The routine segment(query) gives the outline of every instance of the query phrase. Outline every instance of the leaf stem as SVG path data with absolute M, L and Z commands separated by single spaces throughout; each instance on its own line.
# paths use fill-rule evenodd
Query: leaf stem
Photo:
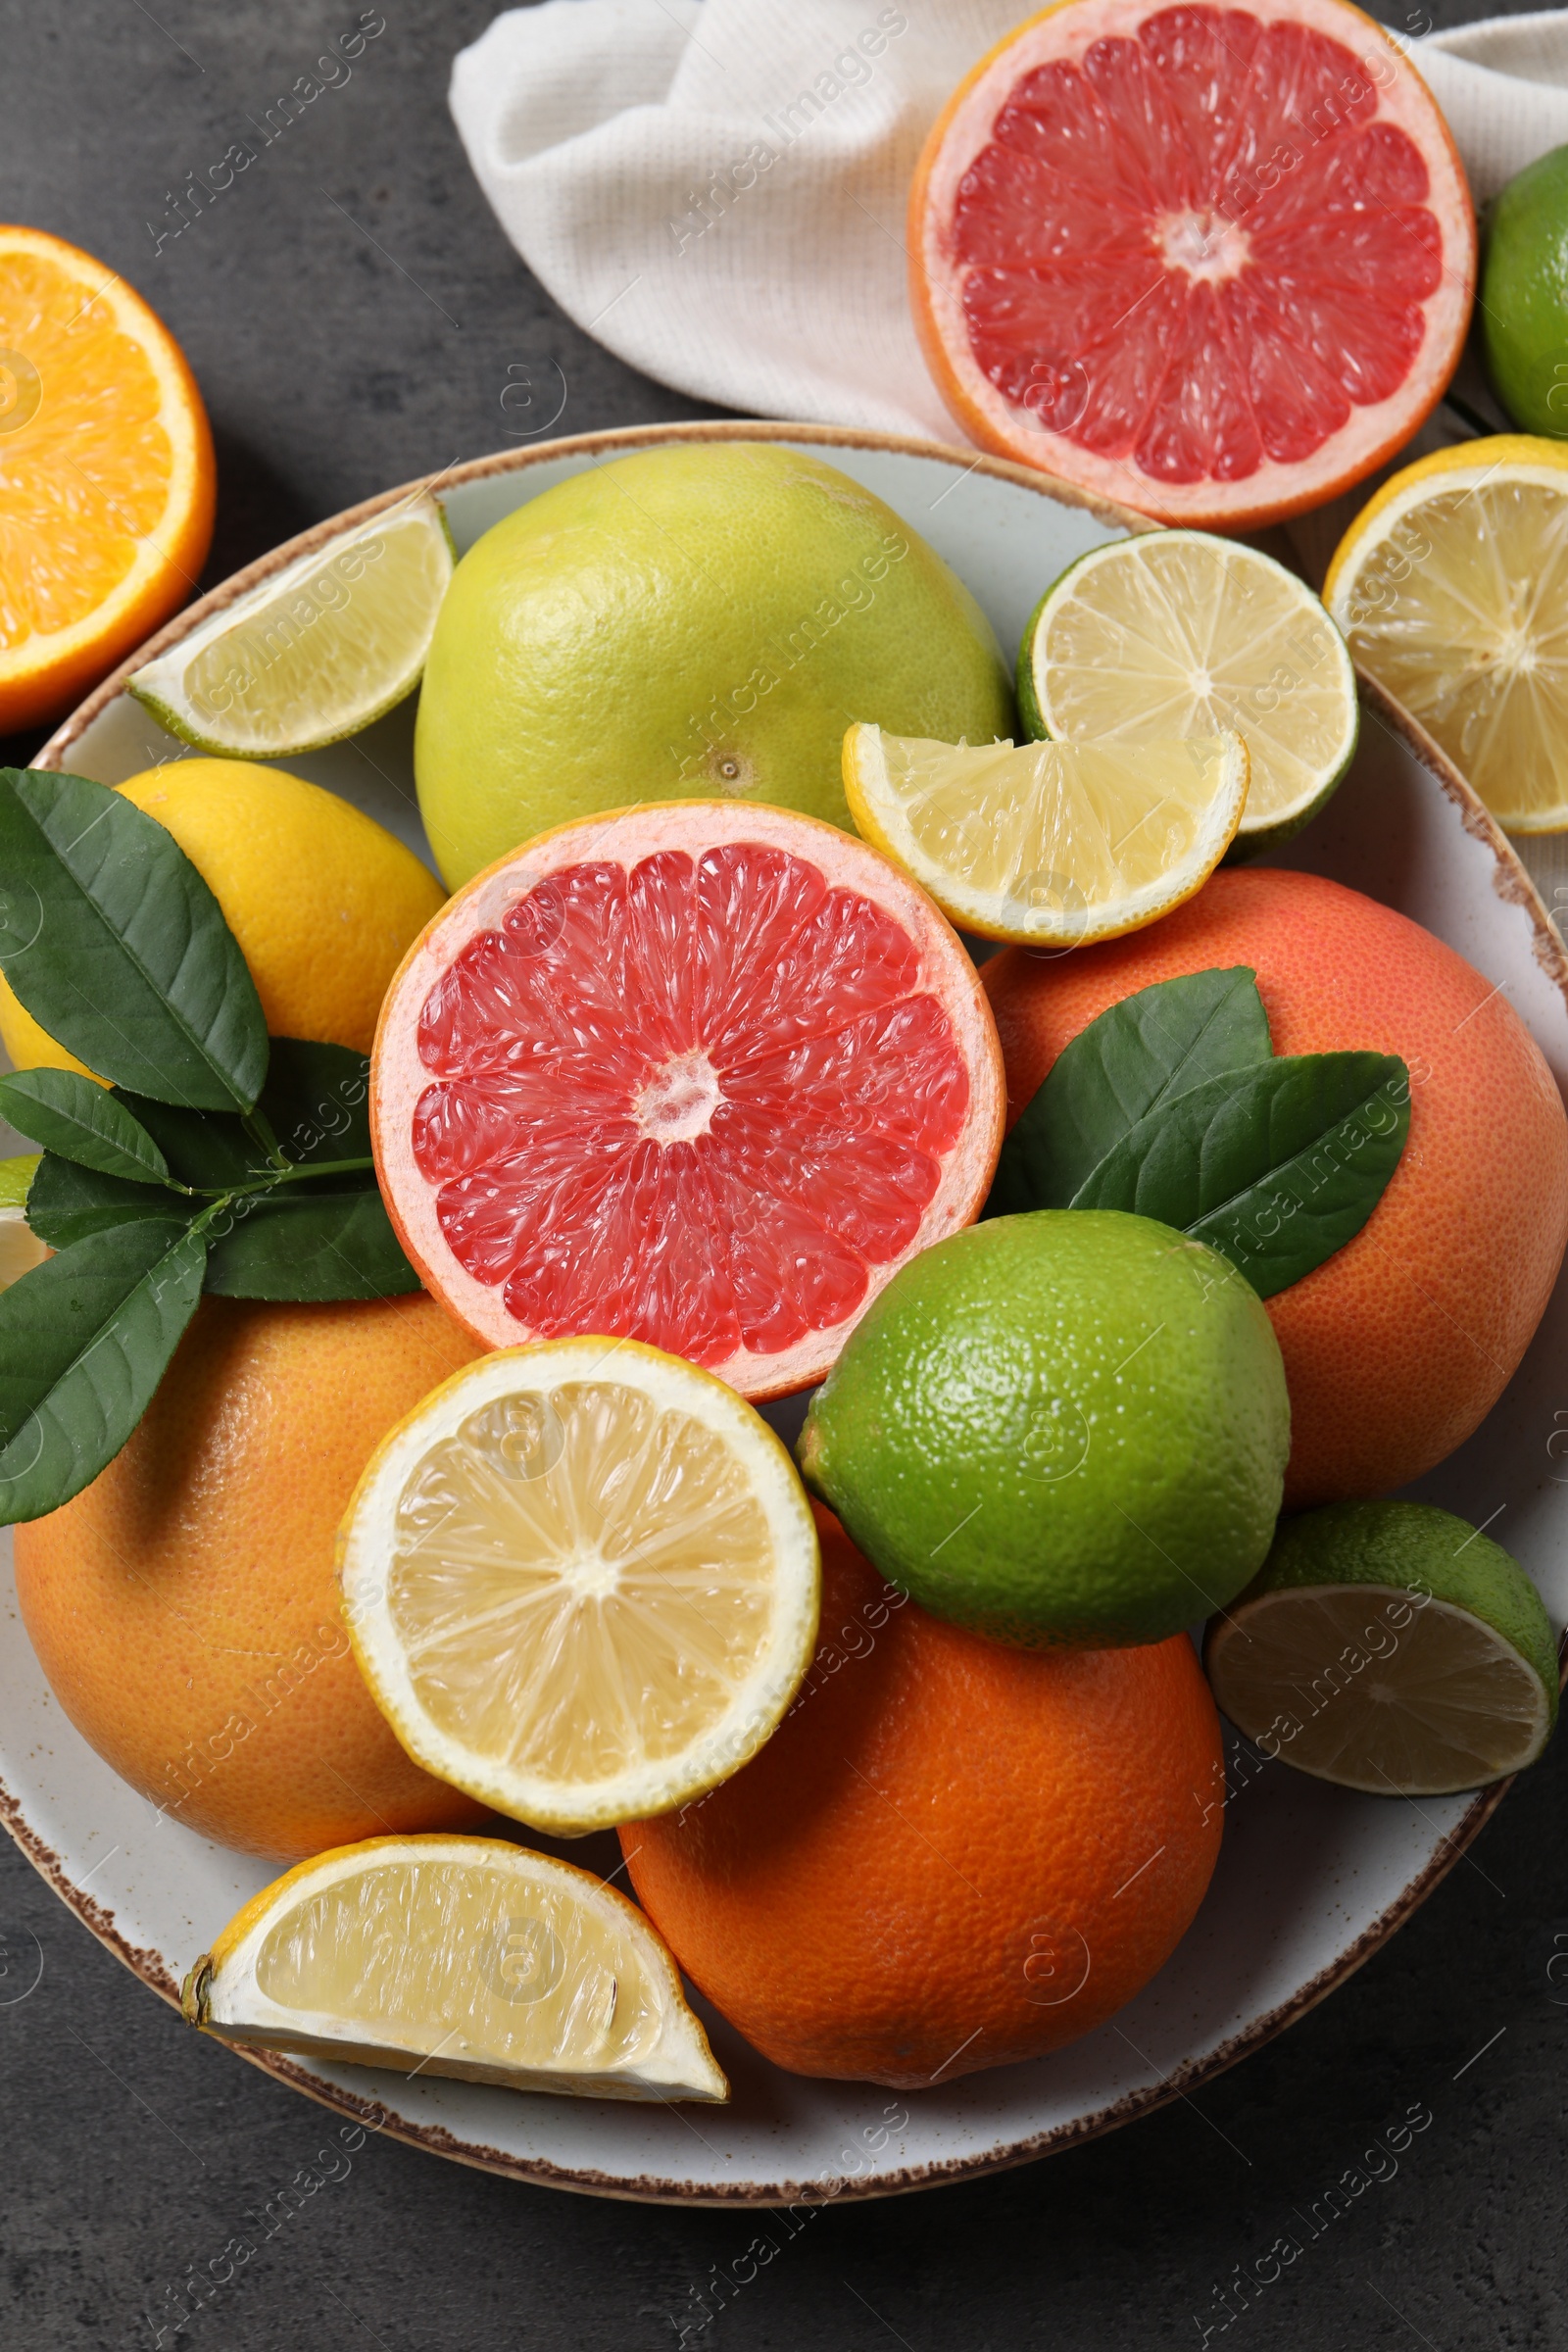
M 283 1163 L 276 1174 L 270 1173 L 253 1183 L 223 1188 L 220 1196 L 212 1188 L 199 1188 L 203 1198 L 225 1201 L 270 1191 L 288 1183 L 318 1177 L 373 1171 L 373 1160 L 368 1154 L 358 1157 L 326 1162 Z

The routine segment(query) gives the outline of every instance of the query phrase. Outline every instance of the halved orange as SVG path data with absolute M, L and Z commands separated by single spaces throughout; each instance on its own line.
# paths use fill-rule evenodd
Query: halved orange
M 0 735 L 60 714 L 191 596 L 213 532 L 215 469 L 210 428 L 198 389 L 178 346 L 147 305 L 105 264 L 40 229 L 0 224 Z

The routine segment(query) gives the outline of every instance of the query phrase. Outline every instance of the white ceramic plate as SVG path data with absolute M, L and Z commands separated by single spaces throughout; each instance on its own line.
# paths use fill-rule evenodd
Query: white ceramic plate
M 1009 2165 L 1100 2132 L 1201 2082 L 1292 2022 L 1357 1966 L 1431 1891 L 1503 1793 L 1408 1803 L 1346 1793 L 1250 1757 L 1236 1772 L 1218 1873 L 1195 1926 L 1162 1973 L 1111 2024 L 1060 2054 L 910 2094 L 792 2078 L 771 2068 L 706 2010 L 736 2095 L 726 2110 L 574 2101 L 270 2057 L 256 2061 L 284 2081 L 424 2148 L 515 2176 L 594 2192 L 649 2199 L 785 2202 L 891 2193 Z M 43 1682 L 15 1610 L 7 1537 L 0 1597 L 9 1636 L 0 1648 L 0 1804 L 14 1836 L 86 1925 L 165 1998 L 235 1908 L 272 1874 L 268 1866 L 206 1843 L 167 1819 L 116 1778 L 67 1724 Z M 1353 884 L 1428 925 L 1507 995 L 1568 1088 L 1568 969 L 1526 874 L 1464 784 L 1395 707 L 1370 690 L 1360 754 L 1328 812 L 1293 846 L 1289 860 Z M 1010 652 L 1040 592 L 1073 557 L 1138 521 L 1022 470 L 965 453 L 823 429 L 719 425 L 601 434 L 458 467 L 435 482 L 461 550 L 505 513 L 584 466 L 657 439 L 767 438 L 812 447 L 887 499 L 965 577 Z M 1568 1616 L 1567 1468 L 1559 1374 L 1568 1323 L 1565 1281 L 1520 1372 L 1479 1435 L 1417 1491 L 1496 1531 L 1536 1578 L 1558 1629 Z M 426 854 L 412 784 L 410 705 L 353 743 L 290 763 L 363 807 Z M 179 751 L 122 692 L 117 674 L 61 729 L 39 761 L 113 782 Z M 188 612 L 154 643 L 164 647 L 238 589 L 389 499 L 319 527 Z

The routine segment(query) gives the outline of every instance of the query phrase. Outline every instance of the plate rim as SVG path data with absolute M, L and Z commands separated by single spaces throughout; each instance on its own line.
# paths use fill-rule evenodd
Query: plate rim
M 930 2161 L 866 2180 L 786 2181 L 760 2190 L 747 2182 L 698 2184 L 655 2176 L 619 2178 L 461 2139 L 440 2126 L 412 2122 L 275 2052 L 229 2047 L 246 2062 L 356 2125 L 470 2168 L 564 2191 L 640 2204 L 762 2209 L 879 2199 L 984 2178 L 1095 2139 L 1204 2085 L 1297 2023 L 1365 1964 L 1430 1896 L 1486 1825 L 1513 1785 L 1511 1777 L 1478 1793 L 1439 1851 L 1348 1947 L 1294 1993 L 1203 2056 L 1187 2059 L 1157 2082 L 1126 2092 L 1105 2106 L 977 2156 Z M 131 673 L 280 569 L 405 500 L 514 473 L 574 455 L 617 455 L 663 442 L 766 441 L 871 450 L 955 464 L 1137 533 L 1162 528 L 1148 516 L 1059 478 L 964 446 L 860 428 L 768 420 L 703 419 L 604 429 L 500 451 L 414 478 L 322 519 L 222 580 L 132 652 L 55 728 L 30 764 L 59 772 L 73 745 L 122 692 Z M 1535 958 L 1568 1005 L 1568 956 L 1522 859 L 1467 781 L 1417 720 L 1357 665 L 1357 684 L 1365 710 L 1404 745 L 1456 808 L 1466 832 L 1493 852 L 1493 889 L 1531 919 Z M 159 1997 L 177 2010 L 180 1992 L 160 1951 L 130 1943 L 107 1909 L 73 1883 L 63 1861 L 27 1819 L 23 1803 L 0 1779 L 0 1824 L 53 1890 L 94 1936 Z M 1568 1639 L 1565 1635 L 1559 1679 L 1568 1679 Z

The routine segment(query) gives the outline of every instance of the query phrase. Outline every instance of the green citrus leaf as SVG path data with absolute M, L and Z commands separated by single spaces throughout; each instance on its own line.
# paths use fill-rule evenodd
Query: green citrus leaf
M 239 1114 L 172 1105 L 117 1086 L 114 1097 L 145 1128 L 166 1156 L 172 1174 L 178 1182 L 210 1194 L 256 1182 L 271 1171 L 265 1146 L 250 1134 Z
M 273 1037 L 268 1080 L 259 1102 L 287 1159 L 298 1164 L 362 1157 L 368 1161 L 371 1154 L 368 1109 L 369 1056 L 336 1045 Z
M 145 1219 L 84 1239 L 27 1273 L 0 1295 L 0 1525 L 32 1519 L 58 1507 L 89 1484 L 120 1450 L 145 1410 L 199 1299 L 206 1253 L 204 1239 L 176 1221 Z
M 51 1249 L 64 1250 L 90 1235 L 150 1217 L 164 1222 L 179 1220 L 179 1209 L 167 1188 L 110 1176 L 48 1152 L 42 1155 L 26 1197 L 26 1220 L 31 1231 Z M 191 1201 L 186 1222 L 204 1203 Z
M 291 1183 L 235 1204 L 214 1227 L 206 1288 L 220 1295 L 281 1301 L 364 1300 L 418 1291 L 419 1280 L 403 1252 L 372 1176 L 360 1178 L 356 1190 L 320 1190 Z
M 1409 1126 L 1409 1072 L 1400 1058 L 1367 1051 L 1282 1057 L 1212 1078 L 1157 1109 L 1132 1129 L 1082 1184 L 1069 1205 L 1075 1208 L 1122 1209 L 1155 1219 L 1200 1239 L 1225 1255 L 1265 1298 L 1298 1281 L 1352 1239 L 1375 1209 L 1402 1152 Z
M 0 965 L 25 1009 L 86 1065 L 110 1080 L 159 1101 L 217 1110 L 249 1110 L 268 1073 L 268 1042 L 260 1002 L 243 956 L 209 887 L 169 832 L 118 793 L 87 778 L 5 767 L 0 776 Z
M 1149 986 L 1106 1009 L 1065 1047 L 1005 1140 L 986 1213 L 996 1215 L 1068 1206 L 1091 1174 L 1127 1134 L 1148 1115 L 1217 1074 L 1269 1060 L 1272 1050 L 1267 1020 L 1250 967 L 1207 970 Z
M 17 1130 L 60 1156 L 105 1173 L 140 1183 L 162 1183 L 169 1175 L 168 1161 L 154 1139 L 123 1104 L 95 1082 L 74 1071 L 46 1067 L 0 1077 L 0 1112 Z

